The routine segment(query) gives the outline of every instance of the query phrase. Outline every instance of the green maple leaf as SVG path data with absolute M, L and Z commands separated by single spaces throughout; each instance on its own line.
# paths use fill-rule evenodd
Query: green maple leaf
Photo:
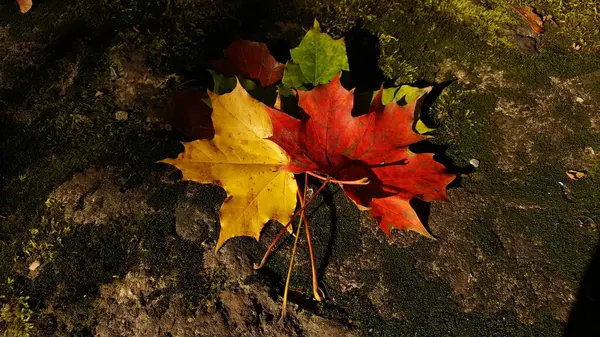
M 295 88 L 299 90 L 308 90 L 305 86 L 306 83 L 309 83 L 309 81 L 303 74 L 300 68 L 299 64 L 295 63 L 291 60 L 286 63 L 285 68 L 284 74 L 282 80 L 283 85 L 288 88 Z
M 346 48 L 343 38 L 336 40 L 327 34 L 322 33 L 318 22 L 315 20 L 313 28 L 309 30 L 301 42 L 299 46 L 291 50 L 292 61 L 288 62 L 286 66 L 283 79 L 283 83 L 288 86 L 300 89 L 305 82 L 314 86 L 327 83 L 331 81 L 335 75 L 339 74 L 343 70 L 349 71 L 348 59 L 346 53 Z

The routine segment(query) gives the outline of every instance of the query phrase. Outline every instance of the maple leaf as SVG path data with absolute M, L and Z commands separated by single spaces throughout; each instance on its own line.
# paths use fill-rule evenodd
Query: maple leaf
M 215 134 L 213 140 L 200 140 L 184 143 L 185 151 L 174 159 L 165 159 L 161 161 L 175 166 L 183 172 L 183 179 L 204 183 L 218 184 L 224 188 L 228 196 L 220 210 L 221 231 L 216 247 L 216 251 L 230 238 L 238 236 L 250 236 L 259 239 L 261 230 L 266 222 L 271 219 L 285 224 L 289 221 L 296 205 L 297 186 L 293 174 L 279 169 L 289 163 L 289 156 L 277 145 L 268 139 L 272 134 L 272 124 L 263 104 L 252 98 L 238 82 L 231 93 L 220 95 L 208 92 L 213 108 L 212 119 Z
M 262 87 L 268 86 L 280 81 L 283 75 L 285 65 L 276 61 L 270 53 L 266 44 L 252 41 L 242 40 L 235 40 L 228 48 L 224 50 L 225 59 L 215 62 L 216 72 L 229 76 L 243 75 L 251 79 L 255 79 L 259 81 Z
M 310 84 L 315 85 L 328 83 L 333 77 L 337 75 L 343 70 L 349 71 L 349 67 L 345 44 L 343 38 L 336 40 L 322 32 L 318 22 L 315 19 L 313 28 L 309 30 L 301 42 L 299 46 L 290 51 L 292 59 L 286 63 L 282 83 L 286 86 L 299 89 L 304 89 L 305 84 Z
M 414 197 L 427 201 L 446 199 L 446 187 L 456 176 L 446 172 L 445 167 L 433 159 L 433 154 L 415 154 L 408 149 L 409 145 L 428 138 L 413 131 L 416 100 L 404 106 L 399 106 L 394 100 L 386 105 L 382 103 L 383 90 L 375 97 L 368 113 L 357 117 L 351 115 L 353 104 L 353 92 L 343 88 L 337 75 L 330 83 L 318 86 L 310 91 L 298 91 L 298 104 L 305 114 L 302 119 L 296 119 L 278 110 L 266 107 L 273 122 L 274 134 L 271 139 L 285 149 L 292 158 L 285 170 L 296 173 L 311 171 L 323 173 L 339 180 L 351 181 L 367 177 L 370 183 L 365 186 L 344 186 L 344 191 L 362 209 L 369 209 L 383 231 L 389 235 L 392 228 L 407 229 L 431 237 L 410 205 L 410 199 Z

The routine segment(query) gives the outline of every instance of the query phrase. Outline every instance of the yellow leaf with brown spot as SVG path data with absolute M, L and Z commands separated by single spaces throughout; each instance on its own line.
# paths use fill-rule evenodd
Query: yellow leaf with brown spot
M 183 172 L 183 179 L 204 183 L 214 183 L 223 187 L 228 195 L 220 210 L 221 231 L 216 247 L 217 252 L 228 239 L 238 236 L 250 236 L 259 239 L 261 231 L 267 221 L 276 220 L 284 224 L 289 221 L 296 205 L 297 186 L 293 174 L 279 169 L 289 163 L 289 157 L 283 149 L 268 139 L 273 133 L 271 120 L 263 104 L 251 97 L 238 82 L 234 90 L 228 94 L 219 95 L 209 92 L 213 110 L 212 117 L 215 133 L 213 140 L 200 140 L 184 143 L 185 151 L 174 159 L 165 159 L 161 161 L 175 166 Z

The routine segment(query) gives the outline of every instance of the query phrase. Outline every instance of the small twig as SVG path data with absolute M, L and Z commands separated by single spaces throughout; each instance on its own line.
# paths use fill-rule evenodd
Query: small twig
M 312 172 L 304 172 L 307 174 L 317 178 L 324 181 L 327 180 L 332 183 L 336 183 L 342 185 L 365 185 L 369 184 L 368 178 L 364 178 L 356 180 L 351 181 L 337 180 L 326 177 L 321 176 Z
M 322 301 L 324 297 L 319 292 L 317 274 L 315 261 L 310 232 L 308 222 L 306 218 L 305 212 L 302 212 L 302 218 L 304 222 L 307 241 L 310 256 L 312 277 L 312 282 L 313 294 L 314 298 L 318 301 Z M 308 176 L 309 175 L 305 174 L 304 197 L 299 198 L 302 206 L 304 206 L 304 202 L 306 198 L 306 195 L 308 187 L 307 180 L 308 182 Z M 299 197 L 300 197 L 300 193 L 298 191 Z
M 258 269 L 262 268 L 265 264 L 267 259 L 271 252 L 274 247 L 283 234 L 291 224 L 294 219 L 302 212 L 304 212 L 305 208 L 312 202 L 316 195 L 322 191 L 330 181 L 328 177 L 321 186 L 312 196 L 307 203 L 306 203 L 297 211 L 295 213 L 270 245 L 265 254 L 259 265 L 255 265 L 253 269 Z
M 291 275 L 293 268 L 294 260 L 296 252 L 302 226 L 302 222 L 304 217 L 304 211 L 302 210 L 301 214 L 303 215 L 300 219 L 292 251 L 288 271 L 284 292 L 282 308 L 282 318 L 286 317 L 287 298 L 291 279 Z

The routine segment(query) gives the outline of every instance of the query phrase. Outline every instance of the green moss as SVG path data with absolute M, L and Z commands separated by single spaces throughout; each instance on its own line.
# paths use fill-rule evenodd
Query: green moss
M 502 47 L 515 48 L 514 42 L 506 36 L 505 30 L 507 26 L 521 23 L 518 16 L 506 2 L 502 0 L 489 0 L 485 1 L 471 0 L 423 0 L 420 5 L 422 11 L 432 11 L 439 12 L 440 16 L 448 18 L 458 25 L 465 25 L 471 28 L 476 36 L 492 46 L 496 45 Z
M 543 244 L 542 249 L 547 255 L 546 265 L 551 275 L 559 276 L 564 279 L 575 281 L 581 279 L 588 263 L 589 256 L 593 255 L 595 244 L 598 238 L 589 229 L 579 226 L 572 219 L 561 207 L 542 211 L 519 212 L 513 208 L 503 208 L 501 220 L 508 230 L 517 233 L 521 233 Z
M 0 310 L 0 335 L 4 337 L 27 337 L 32 336 L 34 325 L 32 322 L 32 317 L 34 313 L 30 308 L 28 303 L 29 297 L 25 297 L 21 296 L 17 297 L 8 297 L 0 296 L 0 302 L 2 306 Z
M 29 229 L 29 238 L 23 248 L 23 252 L 26 258 L 31 262 L 36 259 L 40 259 L 45 263 L 51 262 L 54 258 L 56 253 L 62 245 L 62 241 L 71 233 L 71 226 L 68 222 L 64 221 L 64 214 L 61 206 L 56 204 L 53 199 L 47 199 L 45 203 L 49 210 L 47 214 L 42 216 L 38 224 Z
M 591 178 L 595 180 L 593 181 L 600 181 L 600 161 L 597 161 L 593 166 L 589 173 Z

